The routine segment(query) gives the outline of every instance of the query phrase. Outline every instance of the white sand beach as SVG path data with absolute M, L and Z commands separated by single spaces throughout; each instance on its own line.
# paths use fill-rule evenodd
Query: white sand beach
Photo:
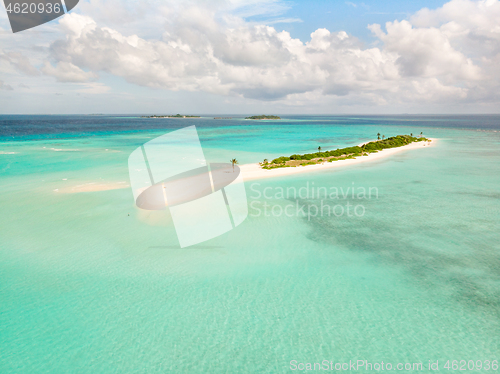
M 428 148 L 436 145 L 438 139 L 430 138 L 432 143 L 422 142 L 416 142 L 402 147 L 386 149 L 376 153 L 372 153 L 367 156 L 362 156 L 352 159 L 341 160 L 334 162 L 326 162 L 321 164 L 284 168 L 272 169 L 270 170 L 262 169 L 258 163 L 246 164 L 240 166 L 241 172 L 243 177 L 243 181 L 249 181 L 259 179 L 269 178 L 330 169 L 346 167 L 353 165 L 382 159 L 401 152 L 423 148 Z M 122 181 L 120 182 L 90 182 L 77 185 L 63 187 L 53 191 L 60 193 L 72 193 L 95 192 L 105 191 L 118 189 L 129 188 L 130 186 L 128 182 Z
M 341 160 L 334 162 L 326 162 L 321 164 L 293 167 L 270 169 L 271 170 L 262 169 L 258 163 L 246 164 L 240 166 L 240 167 L 244 181 L 283 176 L 295 174 L 336 168 L 347 167 L 351 165 L 379 160 L 401 152 L 423 148 L 428 148 L 436 145 L 438 139 L 430 138 L 432 142 L 415 142 L 405 146 L 395 148 L 385 149 L 376 153 L 372 153 L 367 156 L 362 156 L 352 159 Z M 363 143 L 358 146 L 364 145 Z

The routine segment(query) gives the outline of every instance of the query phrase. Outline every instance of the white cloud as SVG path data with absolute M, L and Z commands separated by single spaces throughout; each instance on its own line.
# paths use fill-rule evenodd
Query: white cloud
M 96 0 L 81 7 L 89 15 L 83 16 L 74 12 L 60 19 L 59 26 L 65 37 L 50 43 L 50 56 L 40 69 L 44 74 L 53 76 L 60 82 L 87 83 L 87 92 L 102 93 L 109 89 L 95 81 L 101 71 L 119 77 L 135 85 L 170 90 L 200 91 L 235 97 L 284 102 L 293 105 L 331 100 L 378 105 L 418 102 L 423 103 L 459 103 L 497 100 L 500 83 L 500 2 L 496 0 L 453 0 L 436 10 L 423 9 L 407 20 L 390 22 L 383 26 L 375 24 L 368 26 L 380 42 L 374 47 L 366 47 L 356 38 L 343 31 L 320 29 L 313 32 L 307 42 L 292 38 L 288 32 L 276 30 L 271 24 L 289 20 L 278 17 L 289 7 L 285 2 L 269 0 L 165 1 L 159 5 L 152 1 L 130 2 L 119 10 L 122 14 L 118 18 L 112 15 L 114 0 Z M 8 60 L 27 75 L 39 72 L 28 61 L 11 55 Z M 265 25 L 246 21 L 244 17 L 268 15 L 276 17 Z M 146 27 L 141 29 L 138 25 L 148 19 Z
M 218 9 L 226 9 L 233 12 L 237 17 L 248 17 L 264 15 L 265 16 L 278 16 L 282 14 L 290 8 L 290 6 L 288 2 L 280 0 L 229 0 L 227 1 L 215 1 L 212 3 L 216 4 Z
M 277 18 L 275 19 L 270 20 L 262 22 L 259 23 L 264 23 L 267 25 L 271 25 L 283 23 L 302 23 L 303 21 L 302 19 L 298 18 Z
M 70 62 L 60 61 L 55 67 L 50 64 L 47 61 L 41 71 L 47 75 L 55 77 L 58 81 L 63 82 L 78 82 L 76 83 L 87 82 L 93 80 L 97 78 L 97 74 L 93 72 L 86 72 L 81 69 Z
M 433 27 L 427 28 L 415 28 L 407 21 L 386 23 L 387 34 L 382 31 L 379 25 L 371 25 L 370 29 L 385 43 L 385 51 L 396 53 L 398 57 L 396 62 L 402 75 L 407 76 L 435 78 L 441 78 L 447 82 L 452 84 L 460 80 L 471 81 L 480 79 L 480 68 L 473 64 L 472 60 L 452 47 L 448 36 L 439 29 Z
M 31 76 L 36 76 L 40 74 L 40 73 L 31 63 L 28 57 L 19 52 L 9 52 L 0 54 L 0 59 L 6 60 L 15 68 L 20 72 L 26 75 Z
M 305 43 L 269 26 L 249 25 L 242 21 L 231 20 L 231 28 L 215 18 L 215 13 L 198 8 L 190 8 L 188 13 L 180 13 L 175 28 L 167 29 L 161 40 L 147 40 L 134 35 L 126 36 L 113 29 L 98 26 L 91 18 L 73 14 L 65 16 L 60 22 L 67 35 L 66 39 L 55 42 L 51 47 L 54 59 L 97 73 L 101 71 L 125 78 L 129 82 L 140 85 L 171 90 L 203 91 L 226 95 L 238 95 L 249 98 L 268 100 L 280 99 L 292 94 L 299 94 L 318 90 L 327 95 L 345 96 L 355 94 L 372 98 L 376 92 L 390 102 L 390 95 L 399 100 L 407 98 L 434 98 L 435 92 L 448 93 L 451 99 L 463 99 L 463 94 L 456 95 L 455 84 L 481 78 L 480 69 L 462 54 L 451 47 L 446 36 L 435 28 L 414 29 L 407 21 L 388 23 L 386 33 L 377 24 L 370 27 L 384 44 L 384 48 L 365 49 L 357 39 L 345 33 L 319 29 L 311 34 L 311 39 Z

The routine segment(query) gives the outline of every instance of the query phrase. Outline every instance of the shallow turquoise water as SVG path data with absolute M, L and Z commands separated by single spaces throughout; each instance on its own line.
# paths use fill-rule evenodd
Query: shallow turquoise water
M 0 373 L 190 373 L 289 373 L 291 360 L 307 362 L 363 360 L 396 363 L 440 361 L 440 372 L 451 372 L 443 367 L 447 360 L 496 360 L 500 359 L 500 252 L 498 223 L 500 208 L 500 132 L 492 127 L 468 129 L 455 126 L 458 119 L 442 119 L 442 126 L 426 127 L 352 121 L 348 123 L 301 118 L 288 122 L 256 124 L 234 119 L 214 126 L 200 120 L 199 134 L 209 161 L 225 161 L 236 156 L 242 163 L 313 150 L 320 144 L 324 149 L 358 144 L 381 132 L 387 136 L 413 132 L 440 139 L 436 146 L 403 152 L 380 161 L 327 171 L 246 183 L 249 200 L 256 208 L 267 202 L 276 212 L 290 204 L 307 210 L 322 205 L 364 205 L 364 216 L 260 215 L 252 207 L 246 222 L 223 236 L 190 248 L 180 250 L 169 213 L 143 213 L 134 208 L 131 191 L 127 188 L 96 192 L 63 193 L 73 186 L 94 182 L 114 184 L 128 180 L 127 159 L 130 152 L 145 141 L 170 130 L 152 129 L 74 136 L 36 136 L 24 141 L 9 140 L 0 144 L 0 240 Z M 258 192 L 306 187 L 375 189 L 379 193 L 370 199 L 313 197 L 257 198 Z

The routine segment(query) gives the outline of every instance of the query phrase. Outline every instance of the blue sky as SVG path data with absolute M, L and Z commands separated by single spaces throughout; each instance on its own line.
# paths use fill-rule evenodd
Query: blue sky
M 319 0 L 311 1 L 297 0 L 287 2 L 288 9 L 281 15 L 275 18 L 284 18 L 299 19 L 303 21 L 275 25 L 276 29 L 283 29 L 289 31 L 293 37 L 299 38 L 304 41 L 309 39 L 311 33 L 320 28 L 325 28 L 332 31 L 338 31 L 343 30 L 367 42 L 372 42 L 376 40 L 366 26 L 374 23 L 383 24 L 397 20 L 402 20 L 407 18 L 423 8 L 437 9 L 447 2 L 440 0 L 417 0 L 413 1 L 391 0 L 344 1 L 332 0 Z M 263 21 L 271 17 L 265 16 L 248 17 L 247 20 Z
M 178 0 L 82 0 L 72 12 L 47 24 L 15 34 L 11 34 L 5 11 L 0 12 L 0 113 L 244 113 L 318 114 L 371 113 L 498 113 L 500 105 L 500 0 L 402 1 L 363 1 L 199 0 L 184 1 Z

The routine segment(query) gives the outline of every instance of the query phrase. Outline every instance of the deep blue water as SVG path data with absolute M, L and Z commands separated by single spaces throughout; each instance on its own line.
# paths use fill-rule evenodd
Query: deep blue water
M 79 137 L 92 136 L 98 134 L 111 134 L 125 132 L 140 132 L 146 130 L 166 130 L 179 128 L 193 123 L 200 127 L 243 126 L 248 125 L 248 121 L 243 121 L 245 116 L 237 115 L 233 116 L 233 120 L 215 120 L 213 115 L 202 115 L 203 119 L 150 119 L 132 115 L 124 116 L 118 115 L 0 115 L 0 141 Z M 289 116 L 283 115 L 279 125 L 298 126 L 303 126 L 305 122 L 328 125 L 346 126 L 361 125 L 385 125 L 430 128 L 482 129 L 486 130 L 500 129 L 500 115 L 459 115 L 455 116 L 445 115 L 409 115 L 401 116 L 397 115 L 381 116 Z M 267 126 L 270 121 L 252 121 L 253 126 Z M 229 114 L 223 117 L 231 117 Z

